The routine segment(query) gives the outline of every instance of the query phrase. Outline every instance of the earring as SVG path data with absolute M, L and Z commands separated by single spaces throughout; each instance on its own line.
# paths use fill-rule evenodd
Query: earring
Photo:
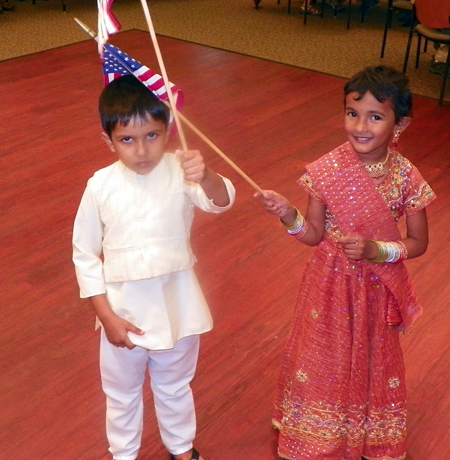
M 392 144 L 393 149 L 396 150 L 397 148 L 399 139 L 401 132 L 400 130 L 397 130 L 394 135 L 393 137 Z

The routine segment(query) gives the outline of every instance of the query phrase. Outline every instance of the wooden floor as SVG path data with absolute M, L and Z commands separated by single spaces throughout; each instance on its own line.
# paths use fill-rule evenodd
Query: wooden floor
M 98 366 L 98 335 L 94 330 L 94 317 L 88 302 L 79 299 L 71 258 L 71 226 L 86 180 L 98 169 L 115 161 L 100 139 L 96 102 L 103 83 L 95 42 L 86 42 L 39 54 L 0 63 L 0 101 L 2 117 L 0 152 L 1 181 L 0 196 L 1 275 L 0 396 L 0 460 L 100 460 L 109 458 L 104 433 L 104 399 L 100 388 Z M 215 319 L 215 330 L 204 336 L 197 376 L 194 385 L 198 416 L 197 448 L 210 460 L 276 460 L 276 435 L 271 426 L 271 411 L 280 360 L 302 270 L 312 250 L 290 240 L 252 197 L 253 189 L 199 139 L 187 131 L 188 146 L 200 148 L 213 168 L 234 180 L 238 192 L 235 208 L 222 216 L 198 215 L 194 228 L 193 245 L 199 260 L 197 271 Z M 185 115 L 262 187 L 275 189 L 289 196 L 302 209 L 306 199 L 295 184 L 306 164 L 344 141 L 342 103 L 343 80 L 248 57 L 161 37 L 159 41 L 170 79 L 186 92 Z M 427 255 L 407 263 L 426 311 L 412 333 L 404 340 L 409 392 L 409 460 L 450 460 L 449 323 L 450 273 L 449 240 L 450 216 L 449 181 L 450 173 L 450 107 L 439 107 L 435 100 L 416 99 L 413 124 L 400 140 L 401 149 L 419 168 L 440 197 L 429 209 L 431 243 Z M 151 67 L 158 69 L 148 35 L 134 31 L 115 36 L 111 42 Z M 140 459 L 168 460 L 157 431 L 148 388 L 145 430 Z

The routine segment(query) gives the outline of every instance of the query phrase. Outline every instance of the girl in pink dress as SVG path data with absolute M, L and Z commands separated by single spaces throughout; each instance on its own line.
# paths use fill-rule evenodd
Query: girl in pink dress
M 406 458 L 406 391 L 404 366 L 399 336 L 410 328 L 422 311 L 403 263 L 404 259 L 418 257 L 426 251 L 428 243 L 428 227 L 425 207 L 436 197 L 418 170 L 396 150 L 399 134 L 410 124 L 412 99 L 407 77 L 394 69 L 382 66 L 365 68 L 345 85 L 345 125 L 348 141 L 309 165 L 298 183 L 310 196 L 305 217 L 285 197 L 273 191 L 265 191 L 261 199 L 267 211 L 278 217 L 288 233 L 301 242 L 317 248 L 306 269 L 282 363 L 273 423 L 279 431 L 279 456 L 286 459 L 331 460 L 400 460 Z M 400 234 L 397 223 L 403 215 L 406 220 L 406 237 Z

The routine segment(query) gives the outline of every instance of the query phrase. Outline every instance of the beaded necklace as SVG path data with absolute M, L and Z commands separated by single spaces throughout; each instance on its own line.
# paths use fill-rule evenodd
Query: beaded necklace
M 365 169 L 372 178 L 377 179 L 384 176 L 386 173 L 385 166 L 388 160 L 390 155 L 390 151 L 388 151 L 387 155 L 384 161 L 379 163 L 371 164 L 365 164 L 364 162 L 364 167 Z

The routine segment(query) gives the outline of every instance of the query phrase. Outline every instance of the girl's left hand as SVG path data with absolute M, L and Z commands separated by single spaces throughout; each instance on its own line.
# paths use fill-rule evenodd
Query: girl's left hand
M 198 150 L 194 150 L 184 151 L 178 150 L 174 153 L 180 158 L 182 168 L 184 171 L 185 180 L 197 183 L 201 183 L 205 178 L 207 173 L 207 169 L 204 160 L 202 156 Z
M 345 237 L 338 240 L 338 242 L 341 246 L 344 253 L 348 259 L 355 260 L 359 260 L 371 258 L 375 258 L 377 254 L 373 254 L 373 242 L 365 239 L 359 235 L 354 235 Z

